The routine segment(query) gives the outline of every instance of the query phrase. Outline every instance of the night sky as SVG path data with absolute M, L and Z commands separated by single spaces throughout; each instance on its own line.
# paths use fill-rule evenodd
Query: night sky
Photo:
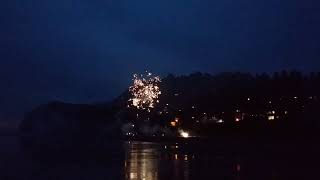
M 0 122 L 14 122 L 20 119 L 23 113 L 30 110 L 35 106 L 53 100 L 60 100 L 77 103 L 99 102 L 108 101 L 123 92 L 130 82 L 132 73 L 148 70 L 163 76 L 169 73 L 180 74 L 187 74 L 197 71 L 215 73 L 226 71 L 270 72 L 286 69 L 295 69 L 307 72 L 320 70 L 320 2 L 316 0 L 185 0 L 181 1 L 167 0 L 36 0 L 29 1 L 2 0 L 0 4 Z

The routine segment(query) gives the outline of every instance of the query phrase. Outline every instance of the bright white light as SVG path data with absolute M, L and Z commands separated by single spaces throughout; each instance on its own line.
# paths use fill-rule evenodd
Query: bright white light
M 217 123 L 221 123 L 225 122 L 221 119 L 217 121 Z
M 271 115 L 273 116 L 268 116 L 268 120 L 275 120 L 275 116 Z
M 181 130 L 180 131 L 180 136 L 184 138 L 189 138 L 190 136 L 188 132 Z
M 182 132 L 184 133 L 181 133 L 181 136 L 185 138 L 188 138 L 189 136 L 190 135 L 186 132 Z

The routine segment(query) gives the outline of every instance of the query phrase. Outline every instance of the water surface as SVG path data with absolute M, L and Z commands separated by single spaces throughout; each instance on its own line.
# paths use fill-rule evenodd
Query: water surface
M 70 180 L 74 179 L 79 180 L 105 180 L 109 179 L 114 180 L 118 179 L 125 180 L 187 180 L 210 179 L 232 179 L 236 180 L 257 179 L 314 179 L 320 177 L 320 168 L 319 148 L 315 148 L 315 143 L 311 146 L 302 144 L 281 146 L 272 144 L 260 147 L 247 143 L 240 143 L 236 146 L 223 145 L 223 143 L 208 142 L 198 143 L 159 143 L 137 142 L 124 142 L 125 153 L 123 157 L 114 157 L 107 160 L 99 161 L 95 159 L 82 162 L 48 162 L 35 159 L 23 150 L 16 136 L 0 136 L 0 180 L 12 180 Z

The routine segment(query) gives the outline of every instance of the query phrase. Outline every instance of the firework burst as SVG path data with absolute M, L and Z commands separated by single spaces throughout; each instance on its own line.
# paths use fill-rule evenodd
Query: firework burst
M 161 93 L 160 89 L 158 85 L 161 81 L 160 77 L 158 76 L 153 76 L 152 73 L 147 73 L 147 75 L 142 75 L 138 76 L 136 73 L 133 77 L 133 85 L 128 89 L 132 96 L 133 97 L 129 99 L 130 106 L 131 105 L 137 108 L 138 109 L 146 110 L 150 111 L 150 109 L 154 108 L 155 104 L 160 102 L 159 101 L 159 96 Z

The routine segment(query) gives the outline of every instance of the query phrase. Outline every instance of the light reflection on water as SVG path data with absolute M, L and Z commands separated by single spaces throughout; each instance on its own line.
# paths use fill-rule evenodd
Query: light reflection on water
M 155 144 L 147 143 L 128 143 L 128 148 L 126 154 L 125 168 L 126 174 L 126 179 L 135 180 L 156 180 L 158 179 L 159 159 L 160 154 L 159 150 L 153 147 L 151 147 Z
M 209 150 L 200 151 L 192 145 L 186 148 L 186 144 L 167 144 L 140 142 L 128 142 L 126 145 L 126 155 L 124 164 L 125 174 L 125 180 L 168 180 L 172 179 L 177 180 L 217 179 L 232 179 L 236 180 L 243 179 L 247 179 L 247 177 L 260 177 L 261 171 L 266 171 L 270 174 L 265 174 L 265 177 L 271 177 L 272 169 L 272 163 L 266 161 L 264 165 L 260 167 L 253 165 L 252 169 L 253 171 L 248 174 L 244 174 L 241 163 L 243 158 L 245 159 L 248 157 L 241 157 L 240 159 L 232 153 L 227 153 L 223 152 L 222 154 Z M 256 163 L 255 159 L 249 158 L 249 160 L 244 160 L 252 163 Z M 261 161 L 257 160 L 257 164 L 261 163 Z
M 131 142 L 127 144 L 127 148 L 125 165 L 126 179 L 131 180 L 157 180 L 162 179 L 163 176 L 170 175 L 171 178 L 176 179 L 189 179 L 189 155 L 173 154 L 163 151 L 167 149 L 167 145 L 163 145 L 159 144 L 142 142 Z
M 266 179 L 320 179 L 315 177 L 319 177 L 319 166 L 320 158 L 319 153 L 320 147 L 315 143 L 311 145 L 299 146 L 272 144 L 272 148 L 259 147 L 251 143 L 241 144 L 241 146 L 234 145 L 230 146 L 229 143 L 208 143 L 204 142 L 187 144 L 183 143 L 150 143 L 136 142 L 126 143 L 126 155 L 124 158 L 122 152 L 119 158 L 112 153 L 108 152 L 107 159 L 100 160 L 95 158 L 73 162 L 65 161 L 50 161 L 34 158 L 20 146 L 19 142 L 15 136 L 0 136 L 0 180 L 4 179 L 18 179 L 33 180 L 56 179 L 66 180 L 75 179 L 106 180 L 104 179 L 121 180 L 189 180 L 214 179 L 230 179 L 234 180 L 259 179 L 259 180 Z

